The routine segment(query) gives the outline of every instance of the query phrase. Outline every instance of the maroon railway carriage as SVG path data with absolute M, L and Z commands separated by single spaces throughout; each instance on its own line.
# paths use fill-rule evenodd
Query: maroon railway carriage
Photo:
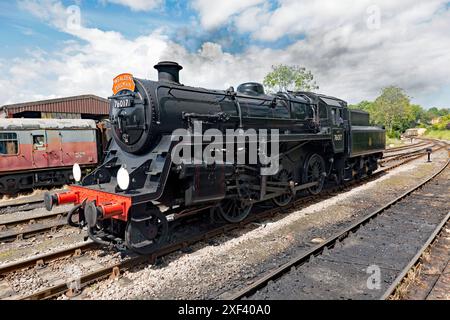
M 73 181 L 72 168 L 75 163 L 79 164 L 84 171 L 95 167 L 99 161 L 99 152 L 97 142 L 98 138 L 96 122 L 92 120 L 66 119 L 0 119 L 0 194 L 12 194 L 24 189 L 30 189 L 35 187 L 60 186 Z

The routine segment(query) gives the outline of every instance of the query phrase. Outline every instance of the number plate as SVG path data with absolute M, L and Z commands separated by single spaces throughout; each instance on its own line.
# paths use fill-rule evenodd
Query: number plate
M 133 99 L 131 98 L 123 98 L 121 99 L 117 99 L 111 100 L 111 107 L 118 108 L 124 108 L 131 107 Z

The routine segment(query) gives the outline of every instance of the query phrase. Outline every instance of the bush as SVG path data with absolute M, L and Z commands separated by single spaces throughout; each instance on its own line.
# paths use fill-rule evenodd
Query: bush
M 400 139 L 401 137 L 401 133 L 398 131 L 390 131 L 392 132 L 387 132 L 387 136 L 392 139 Z
M 444 130 L 449 128 L 450 120 L 450 115 L 446 115 L 446 116 L 441 117 L 441 119 L 439 123 L 432 125 L 432 128 L 435 130 Z

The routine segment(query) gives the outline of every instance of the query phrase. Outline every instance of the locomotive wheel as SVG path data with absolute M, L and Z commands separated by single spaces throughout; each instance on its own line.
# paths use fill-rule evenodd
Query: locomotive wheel
M 140 254 L 149 254 L 153 253 L 165 243 L 168 237 L 168 222 L 164 214 L 158 211 L 153 211 L 148 214 L 131 218 L 126 227 L 125 234 L 125 241 L 128 248 Z
M 252 204 L 246 204 L 238 199 L 236 198 L 231 198 L 229 199 L 225 199 L 221 201 L 219 205 L 214 208 L 222 218 L 228 222 L 233 223 L 237 223 L 243 221 L 249 214 L 252 208 Z
M 325 179 L 325 175 L 322 173 L 326 172 L 325 163 L 323 159 L 320 155 L 316 154 L 312 154 L 308 159 L 305 166 L 303 177 L 303 183 L 318 182 L 318 185 L 307 189 L 312 195 L 318 194 L 322 191 Z
M 285 193 L 277 197 L 272 199 L 273 203 L 278 206 L 281 207 L 288 205 L 292 200 L 294 196 L 290 191 L 287 193 Z M 285 183 L 291 181 L 293 177 L 292 173 L 285 169 L 282 169 L 276 176 L 274 180 L 278 182 L 282 182 Z

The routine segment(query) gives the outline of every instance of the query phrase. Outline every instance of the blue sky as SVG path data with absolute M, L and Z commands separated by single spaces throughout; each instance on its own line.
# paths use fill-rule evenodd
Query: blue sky
M 82 21 L 85 26 L 97 28 L 104 30 L 115 30 L 127 37 L 132 38 L 147 34 L 158 28 L 164 28 L 170 38 L 186 47 L 189 51 L 197 51 L 204 42 L 212 41 L 221 44 L 225 51 L 233 53 L 242 52 L 249 44 L 272 48 L 282 48 L 302 38 L 304 35 L 286 36 L 274 41 L 264 41 L 252 39 L 248 32 L 241 33 L 230 23 L 213 30 L 206 30 L 197 25 L 198 15 L 189 1 L 166 0 L 160 7 L 147 11 L 134 11 L 122 5 L 113 3 L 106 3 L 102 1 L 60 1 L 67 6 L 75 4 L 80 6 L 82 13 Z M 6 49 L 3 56 L 10 57 L 19 55 L 31 47 L 39 47 L 45 50 L 54 49 L 55 42 L 62 43 L 75 37 L 59 31 L 44 23 L 37 17 L 20 7 L 17 2 L 10 2 L 0 2 L 0 37 L 9 40 L 2 44 L 2 48 Z M 270 0 L 271 6 L 275 7 L 276 2 Z M 192 24 L 196 24 L 198 28 L 192 28 Z
M 15 91 L 17 95 L 0 98 L 0 104 L 83 93 L 92 93 L 104 96 L 109 94 L 110 81 L 115 72 L 132 71 L 138 76 L 153 77 L 152 65 L 161 59 L 176 59 L 185 66 L 184 78 L 188 84 L 222 89 L 227 85 L 237 85 L 242 81 L 261 81 L 272 65 L 281 63 L 302 65 L 313 71 L 322 93 L 338 96 L 353 103 L 365 99 L 375 99 L 383 86 L 399 85 L 417 102 L 427 107 L 450 107 L 450 67 L 450 47 L 449 30 L 450 25 L 449 2 L 437 0 L 427 1 L 401 0 L 393 4 L 388 0 L 361 1 L 357 4 L 344 0 L 338 4 L 331 0 L 314 1 L 310 0 L 231 0 L 219 2 L 200 0 L 185 1 L 165 0 L 101 0 L 95 1 L 22 0 L 0 2 L 0 72 L 0 94 Z M 76 31 L 66 28 L 67 8 L 74 4 L 80 9 L 81 29 Z M 379 27 L 371 28 L 368 24 L 373 15 L 381 21 Z M 61 80 L 67 81 L 68 86 L 61 87 Z

